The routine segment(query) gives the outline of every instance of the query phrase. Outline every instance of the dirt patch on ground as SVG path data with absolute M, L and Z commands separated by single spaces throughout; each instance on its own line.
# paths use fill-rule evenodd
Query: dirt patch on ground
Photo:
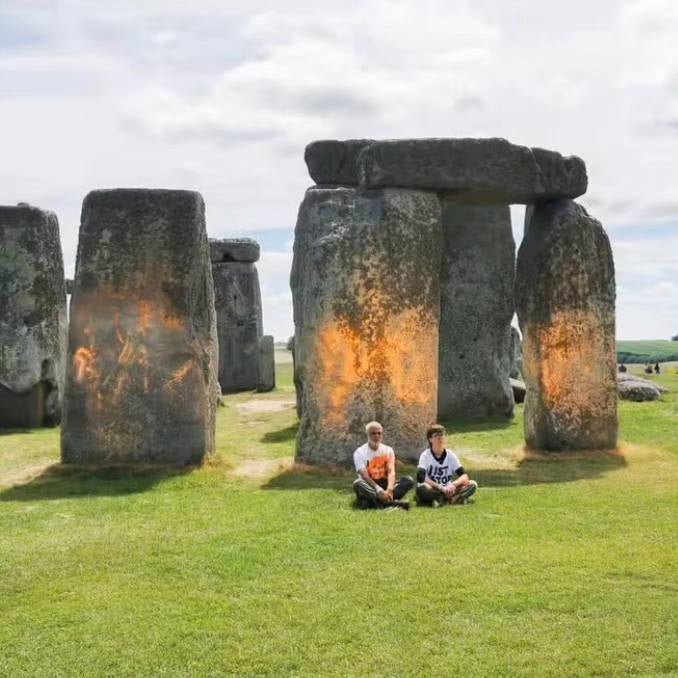
M 293 408 L 297 405 L 295 400 L 283 400 L 261 399 L 251 400 L 236 405 L 237 411 L 242 414 L 264 413 L 273 412 L 279 412 Z
M 294 465 L 294 460 L 291 458 L 268 459 L 260 460 L 253 459 L 244 461 L 231 472 L 234 477 L 247 478 L 254 480 L 267 480 L 275 475 L 288 470 Z
M 46 471 L 49 467 L 54 466 L 54 462 L 50 462 L 44 464 L 36 465 L 20 469 L 10 470 L 0 474 L 0 486 L 4 486 L 11 487 L 11 486 L 28 484 Z

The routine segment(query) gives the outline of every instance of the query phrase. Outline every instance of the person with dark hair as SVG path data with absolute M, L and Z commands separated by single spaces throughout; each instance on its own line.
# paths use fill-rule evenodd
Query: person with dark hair
M 418 505 L 438 507 L 442 505 L 467 503 L 477 490 L 477 483 L 470 479 L 455 453 L 445 447 L 445 430 L 443 426 L 438 424 L 432 424 L 427 431 L 427 439 L 429 443 L 429 447 L 421 453 L 417 470 L 417 481 L 416 496 Z
M 627 372 L 627 368 L 622 362 L 619 366 L 619 372 L 621 373 L 625 373 Z
M 395 464 L 395 454 L 393 449 L 383 443 L 383 427 L 378 421 L 371 421 L 366 426 L 367 442 L 355 450 L 353 457 L 358 478 L 354 481 L 353 486 L 359 508 L 397 508 L 409 511 L 409 503 L 402 499 L 414 485 L 413 479 L 408 476 L 402 477 L 396 483 Z
M 657 361 L 654 367 L 654 370 L 655 374 L 660 374 L 660 366 L 658 362 Z

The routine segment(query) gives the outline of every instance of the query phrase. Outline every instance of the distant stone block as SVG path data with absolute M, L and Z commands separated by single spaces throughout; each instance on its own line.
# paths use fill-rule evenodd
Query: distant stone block
M 358 159 L 360 152 L 373 141 L 365 139 L 351 139 L 349 140 L 321 140 L 312 142 L 306 146 L 304 158 L 310 175 L 318 185 L 332 185 L 357 186 L 359 182 Z
M 262 392 L 267 392 L 275 389 L 275 359 L 274 336 L 266 335 L 261 338 L 259 345 L 258 358 L 259 378 L 257 387 L 257 391 Z
M 210 255 L 212 263 L 240 262 L 243 263 L 253 263 L 259 260 L 260 256 L 260 246 L 256 241 L 250 238 L 230 238 L 226 239 L 210 239 Z

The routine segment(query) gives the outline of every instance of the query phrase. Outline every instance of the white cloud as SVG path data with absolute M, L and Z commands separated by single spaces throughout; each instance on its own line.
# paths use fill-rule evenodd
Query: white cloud
M 568 3 L 420 0 L 349 0 L 336 6 L 306 0 L 229 2 L 206 0 L 192 7 L 179 0 L 113 1 L 62 0 L 57 7 L 38 0 L 6 1 L 0 5 L 0 128 L 4 132 L 0 169 L 0 203 L 26 200 L 57 211 L 61 222 L 67 270 L 73 267 L 81 199 L 89 189 L 107 186 L 156 186 L 200 189 L 207 202 L 209 232 L 225 236 L 272 228 L 292 230 L 304 189 L 311 183 L 303 163 L 303 145 L 318 137 L 495 136 L 581 155 L 589 165 L 590 189 L 581 201 L 608 228 L 618 261 L 620 336 L 663 335 L 676 316 L 663 286 L 639 300 L 631 279 L 643 280 L 644 289 L 677 283 L 674 239 L 664 233 L 648 244 L 629 240 L 628 230 L 678 220 L 678 55 L 678 4 L 673 0 L 598 1 L 572 0 Z M 288 288 L 289 256 L 263 254 L 260 267 L 267 325 L 278 339 L 292 333 Z M 519 239 L 522 224 L 513 227 Z

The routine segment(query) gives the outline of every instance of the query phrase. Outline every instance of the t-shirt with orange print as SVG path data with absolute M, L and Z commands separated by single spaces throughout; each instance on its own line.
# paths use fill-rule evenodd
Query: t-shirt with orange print
M 366 469 L 370 477 L 375 481 L 388 478 L 389 470 L 393 469 L 395 464 L 395 454 L 393 448 L 381 443 L 376 450 L 372 449 L 367 442 L 355 450 L 353 457 L 356 473 L 362 469 Z

